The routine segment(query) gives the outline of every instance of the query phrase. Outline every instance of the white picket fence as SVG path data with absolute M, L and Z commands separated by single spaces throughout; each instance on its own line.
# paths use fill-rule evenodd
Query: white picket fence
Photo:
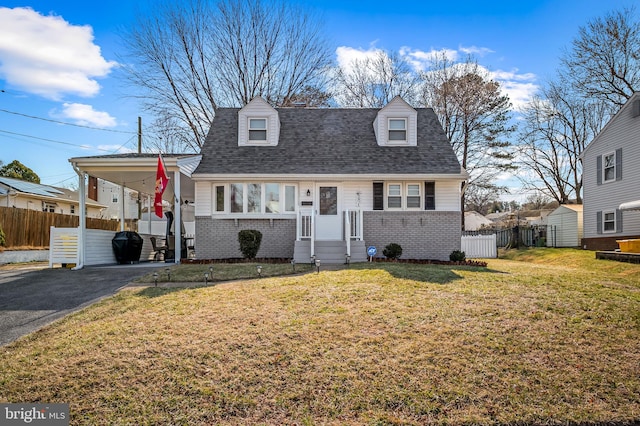
M 462 236 L 461 241 L 461 251 L 464 252 L 467 259 L 480 258 L 497 258 L 497 253 L 496 234 L 490 235 L 482 235 Z

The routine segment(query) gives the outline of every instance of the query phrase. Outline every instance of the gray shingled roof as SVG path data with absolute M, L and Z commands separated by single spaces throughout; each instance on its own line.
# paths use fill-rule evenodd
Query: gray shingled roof
M 416 147 L 382 147 L 377 145 L 373 125 L 378 109 L 340 109 L 286 108 L 278 109 L 281 126 L 278 146 L 238 146 L 238 108 L 223 108 L 218 110 L 201 152 L 203 159 L 194 174 L 366 174 L 460 174 L 460 165 L 450 144 L 432 109 L 417 109 L 418 138 Z

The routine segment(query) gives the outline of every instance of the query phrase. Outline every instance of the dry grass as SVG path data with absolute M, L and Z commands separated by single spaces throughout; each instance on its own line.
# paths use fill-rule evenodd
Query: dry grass
M 502 424 L 510 423 L 551 424 L 640 421 L 640 266 L 592 259 L 593 253 L 568 250 L 546 259 L 548 252 L 518 252 L 529 261 L 491 260 L 487 269 L 428 265 L 361 264 L 346 270 L 290 277 L 255 280 L 196 289 L 145 288 L 123 292 L 0 350 L 0 401 L 70 402 L 73 424 L 252 424 L 345 425 Z

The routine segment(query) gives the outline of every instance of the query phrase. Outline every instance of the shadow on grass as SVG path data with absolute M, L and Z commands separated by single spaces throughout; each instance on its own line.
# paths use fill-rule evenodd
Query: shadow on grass
M 464 278 L 455 271 L 465 271 L 485 273 L 505 273 L 501 271 L 494 270 L 484 267 L 449 265 L 427 264 L 393 263 L 374 263 L 360 263 L 351 265 L 353 269 L 365 270 L 377 269 L 386 271 L 396 278 L 401 279 L 407 279 L 420 282 L 442 284 L 447 284 Z

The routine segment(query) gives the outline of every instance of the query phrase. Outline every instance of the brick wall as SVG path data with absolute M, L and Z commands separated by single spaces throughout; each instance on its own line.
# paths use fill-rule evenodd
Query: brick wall
M 263 234 L 260 249 L 257 254 L 257 258 L 292 258 L 296 234 L 296 219 L 213 219 L 209 217 L 195 217 L 195 223 L 197 240 L 196 254 L 199 259 L 212 259 L 241 258 L 242 254 L 239 249 L 238 234 L 241 230 L 250 229 L 258 230 Z
M 411 259 L 448 260 L 450 253 L 454 250 L 460 250 L 461 244 L 461 212 L 430 211 L 403 212 L 369 211 L 364 213 L 364 239 L 367 246 L 375 246 L 380 257 L 385 246 L 391 243 L 400 244 L 403 250 L 402 259 Z
M 623 236 L 625 237 L 619 236 L 602 237 L 596 238 L 582 238 L 582 247 L 587 250 L 598 251 L 613 251 L 619 248 L 619 246 L 616 240 L 622 240 L 629 239 L 640 238 L 640 236 Z

